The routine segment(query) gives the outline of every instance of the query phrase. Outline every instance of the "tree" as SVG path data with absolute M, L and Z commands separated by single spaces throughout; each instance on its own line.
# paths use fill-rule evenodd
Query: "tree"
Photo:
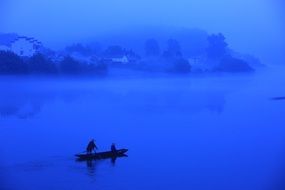
M 251 67 L 250 67 L 248 63 L 240 59 L 232 57 L 233 56 L 229 56 L 222 58 L 222 59 L 219 64 L 214 70 L 216 71 L 223 72 L 229 72 L 233 73 L 246 72 L 252 72 L 255 70 Z
M 219 59 L 223 57 L 226 53 L 226 52 L 228 45 L 225 40 L 227 40 L 226 39 L 223 34 L 219 33 L 220 34 L 213 34 L 208 37 L 208 43 L 207 54 L 209 58 L 214 59 Z
M 108 71 L 108 66 L 106 64 L 102 63 L 98 63 L 96 64 L 91 64 L 87 65 L 86 70 L 87 70 L 86 73 L 89 74 L 104 75 L 106 75 Z
M 108 69 L 107 65 L 103 63 L 97 62 L 99 63 L 86 64 L 88 63 L 82 63 L 70 57 L 65 57 L 63 61 L 61 62 L 60 63 L 60 70 L 63 74 L 70 75 L 104 75 L 107 73 Z
M 154 39 L 148 39 L 145 43 L 145 52 L 146 56 L 159 56 L 160 54 L 160 48 L 158 42 Z
M 178 58 L 173 58 L 169 60 L 166 60 L 165 65 L 164 63 L 165 67 L 165 71 L 173 73 L 181 74 L 186 73 L 190 73 L 191 71 L 191 65 L 190 65 L 188 60 L 181 57 L 176 57 Z
M 28 68 L 26 63 L 17 55 L 12 52 L 8 51 L 0 51 L 0 74 L 27 74 L 28 72 Z
M 169 39 L 167 43 L 167 50 L 164 52 L 163 56 L 167 58 L 180 57 L 182 56 L 181 49 L 180 45 L 178 41 L 174 39 Z
M 28 63 L 29 69 L 31 73 L 40 74 L 55 74 L 57 71 L 57 69 L 55 65 L 51 60 L 47 59 L 44 55 L 40 54 L 35 54 L 35 55 L 31 57 L 28 61 Z
M 74 75 L 82 73 L 82 67 L 81 63 L 75 60 L 69 56 L 65 57 L 60 63 L 60 70 L 63 74 Z
M 91 48 L 87 46 L 85 46 L 79 43 L 75 44 L 74 44 L 65 48 L 67 52 L 72 53 L 76 52 L 79 53 L 84 56 L 89 56 L 93 54 L 92 48 Z
M 109 46 L 105 51 L 104 53 L 106 57 L 111 57 L 109 58 L 116 57 L 121 57 L 125 55 L 125 50 L 120 46 Z
M 173 71 L 179 73 L 187 73 L 191 72 L 191 64 L 190 66 L 189 61 L 183 58 L 178 58 L 178 59 L 174 61 Z

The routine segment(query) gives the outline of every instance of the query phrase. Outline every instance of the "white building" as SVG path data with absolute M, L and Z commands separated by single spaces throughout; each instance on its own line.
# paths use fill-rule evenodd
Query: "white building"
M 111 58 L 112 62 L 114 63 L 118 63 L 125 64 L 129 63 L 129 60 L 127 56 L 125 55 L 121 57 L 119 57 Z
M 214 64 L 209 62 L 211 61 L 207 59 L 207 57 L 203 55 L 204 56 L 200 56 L 189 58 L 188 59 L 190 66 L 191 64 L 192 70 L 193 71 L 204 71 L 211 70 Z
M 0 51 L 10 51 L 10 48 L 9 47 L 4 45 L 0 45 Z
M 20 56 L 26 57 L 30 57 L 37 53 L 40 49 L 42 46 L 41 42 L 40 42 L 33 38 L 29 38 L 24 36 L 18 36 L 16 37 L 8 42 L 7 42 L 4 44 L 0 44 L 0 50 L 5 51 L 11 51 L 16 54 Z

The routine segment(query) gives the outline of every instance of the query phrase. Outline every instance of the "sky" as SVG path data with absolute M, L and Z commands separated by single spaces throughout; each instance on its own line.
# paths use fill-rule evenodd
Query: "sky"
M 231 47 L 241 52 L 253 54 L 260 57 L 265 61 L 278 60 L 283 56 L 285 49 L 285 18 L 282 12 L 285 12 L 285 3 L 280 0 L 169 0 L 79 0 L 0 0 L 0 32 L 15 32 L 24 35 L 36 37 L 49 47 L 56 48 L 61 47 L 65 44 L 104 35 L 111 35 L 120 30 L 125 30 L 150 26 L 168 26 L 206 29 L 209 33 L 224 32 Z

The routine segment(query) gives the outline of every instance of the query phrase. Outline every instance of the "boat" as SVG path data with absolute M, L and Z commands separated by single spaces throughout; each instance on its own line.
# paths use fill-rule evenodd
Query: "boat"
M 121 157 L 125 157 L 128 155 L 124 154 L 129 150 L 127 149 L 119 149 L 115 151 L 109 151 L 93 153 L 90 154 L 86 153 L 78 154 L 74 155 L 79 159 L 77 160 L 90 160 L 103 159 L 112 158 Z
M 281 96 L 283 97 L 274 97 L 270 99 L 274 100 L 278 100 L 276 101 L 281 100 L 285 100 L 285 96 Z

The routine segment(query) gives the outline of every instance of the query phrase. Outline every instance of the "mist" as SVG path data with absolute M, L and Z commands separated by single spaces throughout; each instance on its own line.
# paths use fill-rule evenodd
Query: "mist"
M 155 189 L 159 187 L 166 189 L 199 189 L 203 190 L 254 189 L 260 190 L 271 189 L 283 189 L 284 185 L 284 132 L 283 101 L 274 101 L 269 98 L 284 93 L 284 67 L 268 70 L 252 76 L 248 75 L 193 77 L 123 78 L 118 78 L 99 80 L 72 80 L 68 79 L 56 80 L 32 78 L 24 80 L 20 78 L 1 78 L 0 89 L 8 89 L 1 95 L 0 108 L 1 176 L 0 187 L 10 189 L 86 189 L 101 188 L 109 190 L 120 188 L 125 189 Z M 95 137 L 99 151 L 108 150 L 110 142 L 116 142 L 119 147 L 129 147 L 129 157 L 119 158 L 114 165 L 108 160 L 98 160 L 87 162 L 76 162 L 73 158 L 73 153 L 84 149 L 86 140 Z M 20 146 L 21 153 L 11 150 Z
M 141 1 L 121 0 L 93 1 L 89 0 L 77 1 L 61 1 L 51 0 L 47 1 L 27 0 L 12 0 L 10 1 L 1 1 L 3 11 L 0 24 L 1 32 L 16 32 L 41 39 L 48 47 L 56 48 L 60 48 L 73 42 L 79 42 L 86 41 L 90 39 L 99 39 L 104 36 L 111 36 L 123 31 L 127 32 L 138 28 L 143 31 L 150 27 L 200 28 L 212 33 L 223 32 L 227 38 L 232 48 L 240 52 L 245 52 L 259 57 L 265 62 L 269 64 L 278 63 L 282 62 L 283 54 L 285 47 L 283 10 L 281 10 L 284 5 L 283 1 L 257 0 L 224 0 L 212 1 L 204 0 L 200 1 L 190 0 L 167 1 L 159 0 L 153 1 L 147 0 Z
M 131 190 L 190 190 L 283 190 L 285 186 L 285 131 L 284 126 L 285 86 L 285 2 L 279 0 L 103 0 L 0 0 L 0 186 L 0 190 L 48 190 L 52 189 L 85 190 L 97 189 L 110 190 L 120 189 Z

